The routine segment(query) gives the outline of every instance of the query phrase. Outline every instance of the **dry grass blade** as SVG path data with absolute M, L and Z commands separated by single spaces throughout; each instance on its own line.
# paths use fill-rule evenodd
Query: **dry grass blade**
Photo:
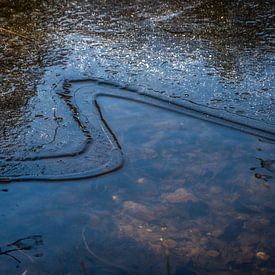
M 88 245 L 87 241 L 86 240 L 85 233 L 86 227 L 84 227 L 82 231 L 82 238 L 85 246 L 88 252 L 96 259 L 100 262 L 108 266 L 118 269 L 128 272 L 127 268 L 119 265 L 117 265 L 106 260 L 100 257 L 94 253 Z
M 6 29 L 2 27 L 0 27 L 0 32 L 4 32 L 12 35 L 17 36 L 30 41 L 32 41 L 34 40 L 28 37 L 13 31 Z

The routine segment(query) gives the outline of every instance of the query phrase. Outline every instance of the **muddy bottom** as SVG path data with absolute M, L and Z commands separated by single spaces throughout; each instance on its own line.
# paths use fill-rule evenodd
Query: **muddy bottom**
M 275 220 L 274 187 L 274 166 L 268 159 L 274 152 L 274 145 L 258 137 L 199 119 L 130 100 L 102 96 L 97 99 L 102 115 L 120 144 L 124 160 L 123 169 L 104 176 L 92 179 L 54 183 L 25 182 L 2 185 L 1 199 L 2 205 L 0 213 L 3 226 L 0 235 L 2 241 L 0 260 L 2 274 L 20 274 L 26 271 L 30 274 L 204 274 L 218 273 L 223 274 L 241 273 L 254 274 L 271 274 L 275 268 L 274 226 Z

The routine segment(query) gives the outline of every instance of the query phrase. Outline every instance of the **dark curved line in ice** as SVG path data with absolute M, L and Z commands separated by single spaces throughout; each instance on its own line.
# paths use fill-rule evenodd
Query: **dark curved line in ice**
M 89 147 L 92 143 L 92 140 L 91 133 L 89 132 L 81 121 L 76 111 L 77 111 L 76 108 L 72 102 L 71 101 L 70 106 L 66 100 L 66 90 L 67 90 L 65 85 L 63 93 L 56 93 L 63 97 L 63 99 L 67 104 L 69 108 L 72 112 L 72 116 L 75 121 L 76 122 L 86 138 L 84 144 L 74 151 L 60 154 L 54 154 L 30 157 L 21 158 L 15 157 L 6 158 L 5 161 L 12 161 L 16 162 L 23 161 L 34 161 L 50 159 L 55 159 L 62 158 L 73 157 L 77 156 L 86 152 Z M 43 145 L 43 147 L 52 143 L 55 141 L 59 125 L 55 128 L 53 140 L 48 143 Z M 56 119 L 56 115 L 54 115 L 55 117 Z
M 131 100 L 140 103 L 142 103 L 183 114 L 189 116 L 197 118 L 234 129 L 238 131 L 244 132 L 257 137 L 262 138 L 271 142 L 275 142 L 275 129 L 267 126 L 263 126 L 264 122 L 258 123 L 259 121 L 251 119 L 230 113 L 229 116 L 226 110 L 224 115 L 221 110 L 202 105 L 189 100 L 184 103 L 179 103 L 174 100 L 161 95 L 154 95 L 145 93 L 141 93 L 136 89 L 103 80 L 95 79 L 89 79 L 87 80 L 82 80 L 70 81 L 70 83 L 95 83 L 98 85 L 103 85 L 116 88 L 122 90 L 124 94 L 113 93 L 109 90 L 108 93 L 99 92 L 95 92 L 94 96 L 94 100 L 99 96 L 107 96 L 111 97 Z
M 116 143 L 119 149 L 122 150 L 122 148 L 119 142 L 119 141 L 115 135 L 111 128 L 108 124 L 103 115 L 101 111 L 101 109 L 97 101 L 95 99 L 95 105 L 98 112 L 100 116 L 101 120 L 104 125 L 108 130 L 111 135 Z
M 0 182 L 21 181 L 55 181 L 76 180 L 95 177 L 113 172 L 119 169 L 123 166 L 124 161 L 122 149 L 117 138 L 105 119 L 96 98 L 102 96 L 130 100 L 139 103 L 145 104 L 207 121 L 216 124 L 231 128 L 266 140 L 270 142 L 275 142 L 275 132 L 265 127 L 254 124 L 249 120 L 247 125 L 242 119 L 236 120 L 223 114 L 214 111 L 206 107 L 189 102 L 186 104 L 170 101 L 165 97 L 141 93 L 134 89 L 114 83 L 98 79 L 87 79 L 89 80 L 71 81 L 64 82 L 63 92 L 59 94 L 67 104 L 72 111 L 74 118 L 80 127 L 84 129 L 83 133 L 87 138 L 85 147 L 81 150 L 77 152 L 73 152 L 54 156 L 47 156 L 25 159 L 23 160 L 39 160 L 45 158 L 60 158 L 72 157 L 83 154 L 91 144 L 92 136 L 87 127 L 76 113 L 81 115 L 81 111 L 76 102 L 72 102 L 83 88 L 87 89 L 92 85 L 105 88 L 103 91 L 97 91 L 91 92 L 91 98 L 92 108 L 95 108 L 97 115 L 101 122 L 100 129 L 103 134 L 106 135 L 112 146 L 114 152 L 109 160 L 103 165 L 94 169 L 85 172 L 61 175 L 18 176 L 8 177 L 0 177 Z M 71 84 L 80 85 L 72 94 L 71 88 Z

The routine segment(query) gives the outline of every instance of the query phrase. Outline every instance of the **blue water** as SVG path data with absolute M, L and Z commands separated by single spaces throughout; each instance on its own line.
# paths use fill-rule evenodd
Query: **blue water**
M 1 67 L 0 72 L 0 141 L 1 201 L 0 264 L 1 274 L 141 274 L 272 274 L 275 268 L 274 225 L 275 220 L 274 185 L 274 98 L 272 5 L 271 1 L 244 1 L 233 4 L 218 1 L 152 2 L 75 1 L 67 3 L 40 4 L 36 6 L 15 8 L 0 2 L 0 40 Z M 66 81 L 92 79 L 86 82 L 72 82 L 72 86 L 66 88 Z M 96 98 L 97 106 L 93 105 L 95 92 L 105 94 Z M 15 182 L 8 180 L 19 177 L 24 181 Z M 76 174 L 87 178 L 75 180 Z M 103 79 L 110 84 L 100 84 Z M 57 178 L 61 181 L 48 181 Z

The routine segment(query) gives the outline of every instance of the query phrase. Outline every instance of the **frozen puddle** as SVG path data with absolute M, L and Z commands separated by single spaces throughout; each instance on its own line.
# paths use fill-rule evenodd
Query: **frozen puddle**
M 60 125 L 55 141 L 37 150 L 38 158 L 24 162 L 43 164 L 51 179 L 61 179 L 91 176 L 123 167 L 115 173 L 91 179 L 64 181 L 60 184 L 37 184 L 36 180 L 20 184 L 3 185 L 0 193 L 2 205 L 0 212 L 2 222 L 0 263 L 3 274 L 22 274 L 26 270 L 31 274 L 83 274 L 81 266 L 90 274 L 186 274 L 241 273 L 258 274 L 265 270 L 270 273 L 274 270 L 275 256 L 274 228 L 275 220 L 273 155 L 275 146 L 271 141 L 258 136 L 263 134 L 255 129 L 243 126 L 239 132 L 239 125 L 189 109 L 142 95 L 128 89 L 96 81 L 66 83 L 56 108 L 56 115 Z M 58 148 L 51 158 L 43 158 L 42 153 L 47 153 L 46 146 Z M 31 177 L 45 180 L 47 175 L 37 168 Z M 80 150 L 85 147 L 84 152 L 69 156 L 70 152 L 77 151 L 77 141 Z M 57 162 L 59 158 L 67 162 L 68 171 Z M 97 152 L 101 159 L 94 163 Z M 69 132 L 64 125 L 73 130 L 70 137 Z M 59 149 L 63 157 L 57 157 Z M 73 146 L 69 151 L 70 139 Z
M 183 105 L 179 105 L 175 102 L 170 102 L 164 98 L 141 94 L 130 88 L 99 80 L 87 80 L 85 81 L 73 81 L 64 83 L 62 92 L 58 93 L 59 97 L 55 101 L 55 106 L 49 109 L 48 114 L 42 114 L 36 113 L 32 122 L 24 136 L 24 144 L 17 148 L 16 144 L 8 144 L 1 153 L 1 182 L 28 180 L 67 180 L 93 177 L 111 172 L 122 167 L 124 162 L 123 149 L 120 144 L 120 140 L 113 131 L 101 110 L 109 105 L 102 98 L 111 98 L 114 102 L 120 99 L 125 99 L 126 106 L 130 101 L 156 107 L 170 112 L 172 116 L 182 116 L 182 122 L 189 130 L 189 135 L 193 135 L 193 125 L 201 124 L 201 129 L 210 129 L 216 124 L 255 136 L 273 143 L 275 136 L 271 129 L 266 129 L 250 120 L 244 121 L 238 121 L 233 117 L 228 117 L 220 112 L 187 102 Z M 137 122 L 140 117 L 143 121 L 147 116 L 140 116 L 137 111 Z M 119 114 L 123 106 L 116 109 Z M 228 130 L 229 135 L 233 134 L 232 130 Z

